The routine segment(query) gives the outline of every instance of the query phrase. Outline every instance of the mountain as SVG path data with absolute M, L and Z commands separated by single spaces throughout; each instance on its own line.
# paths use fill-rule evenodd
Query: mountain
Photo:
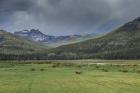
M 38 43 L 28 40 L 25 39 L 14 35 L 10 33 L 3 30 L 0 30 L 0 54 L 8 54 L 17 55 L 30 54 L 34 53 L 38 53 L 42 52 L 41 53 L 47 49 L 47 48 L 42 45 L 41 45 Z
M 46 35 L 40 32 L 39 30 L 32 29 L 30 30 L 25 30 L 13 33 L 15 34 L 15 35 L 27 38 L 34 41 L 41 42 L 46 42 L 44 41 L 48 42 L 45 40 L 52 38 L 52 37 Z
M 100 37 L 95 39 L 91 39 L 83 42 L 72 44 L 61 46 L 54 49 L 53 52 L 58 53 L 56 54 L 67 53 L 75 53 L 80 56 L 80 55 L 85 54 L 90 58 L 107 58 L 114 59 L 119 58 L 117 59 L 130 58 L 140 58 L 140 18 L 138 18 L 130 22 L 125 24 L 121 27 L 112 32 Z M 89 57 L 90 56 L 92 57 Z
M 14 34 L 18 36 L 26 38 L 30 40 L 45 44 L 48 46 L 55 47 L 62 45 L 64 45 L 78 42 L 86 40 L 99 36 L 98 34 L 94 34 L 82 35 L 74 35 L 62 36 L 58 36 L 46 35 L 41 32 L 41 31 L 33 29 L 29 30 L 25 30 L 16 32 Z

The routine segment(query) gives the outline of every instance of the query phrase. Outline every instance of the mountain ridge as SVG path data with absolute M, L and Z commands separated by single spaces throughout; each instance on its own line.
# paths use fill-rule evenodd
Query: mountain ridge
M 62 45 L 64 45 L 78 42 L 86 40 L 99 36 L 98 34 L 94 34 L 80 35 L 74 35 L 60 36 L 47 35 L 42 33 L 41 31 L 34 29 L 30 29 L 32 30 L 26 30 L 15 32 L 14 33 L 15 35 L 29 39 L 37 42 L 45 44 L 49 46 L 56 47 Z
M 125 24 L 119 28 L 105 35 L 98 38 L 92 39 L 78 43 L 66 45 L 58 47 L 53 50 L 56 54 L 60 54 L 64 52 L 70 53 L 76 53 L 77 55 L 84 54 L 88 54 L 93 57 L 92 58 L 96 56 L 96 57 L 100 55 L 100 58 L 104 56 L 104 57 L 110 56 L 108 55 L 113 56 L 114 54 L 116 58 L 122 57 L 122 58 L 130 55 L 130 52 L 128 51 L 137 51 L 137 53 L 135 53 L 134 52 L 133 57 L 136 56 L 138 57 L 140 54 L 140 48 L 139 50 L 140 44 L 140 18 L 138 18 L 134 20 Z M 111 53 L 113 55 L 110 55 Z M 126 55 L 123 55 L 124 54 Z

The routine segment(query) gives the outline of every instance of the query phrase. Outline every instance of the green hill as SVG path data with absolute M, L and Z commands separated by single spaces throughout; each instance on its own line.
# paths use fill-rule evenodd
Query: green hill
M 27 40 L 23 38 L 16 36 L 3 30 L 0 30 L 0 54 L 5 54 L 20 55 L 31 54 L 35 53 L 39 53 L 41 52 L 42 54 L 42 51 L 46 50 L 46 47 L 43 46 L 39 44 L 32 41 Z
M 88 40 L 83 42 L 67 45 L 61 46 L 54 49 L 53 52 L 57 53 L 58 54 L 65 53 L 63 52 L 70 53 L 70 52 L 73 53 L 78 54 L 80 56 L 83 54 L 87 54 L 86 56 L 93 58 L 93 57 L 98 58 L 114 58 L 112 59 L 120 58 L 140 58 L 140 18 L 138 18 L 126 24 L 114 31 L 104 36 L 94 39 Z

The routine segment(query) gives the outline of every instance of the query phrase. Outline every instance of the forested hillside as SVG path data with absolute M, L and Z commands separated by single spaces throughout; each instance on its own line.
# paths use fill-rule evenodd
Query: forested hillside
M 43 52 L 48 48 L 41 45 L 38 43 L 28 40 L 25 39 L 14 35 L 3 30 L 0 30 L 0 54 L 3 55 L 23 55 L 37 53 L 41 53 Z
M 140 58 L 140 18 L 137 18 L 131 22 L 127 23 L 121 27 L 114 31 L 106 35 L 99 38 L 93 39 L 78 43 L 67 45 L 55 48 L 53 51 L 54 52 L 57 54 L 68 53 L 73 53 L 79 57 L 79 55 L 81 59 L 81 57 L 96 58 L 114 59 L 135 59 Z M 81 55 L 83 54 L 84 56 Z

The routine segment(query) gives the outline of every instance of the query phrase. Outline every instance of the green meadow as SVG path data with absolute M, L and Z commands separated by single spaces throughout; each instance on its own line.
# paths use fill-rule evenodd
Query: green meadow
M 110 61 L 106 60 L 76 60 L 78 61 L 70 60 L 63 60 L 57 61 L 52 61 L 10 61 L 0 62 L 0 93 L 140 93 L 140 61 L 132 60 L 119 60 L 115 61 L 111 60 Z

